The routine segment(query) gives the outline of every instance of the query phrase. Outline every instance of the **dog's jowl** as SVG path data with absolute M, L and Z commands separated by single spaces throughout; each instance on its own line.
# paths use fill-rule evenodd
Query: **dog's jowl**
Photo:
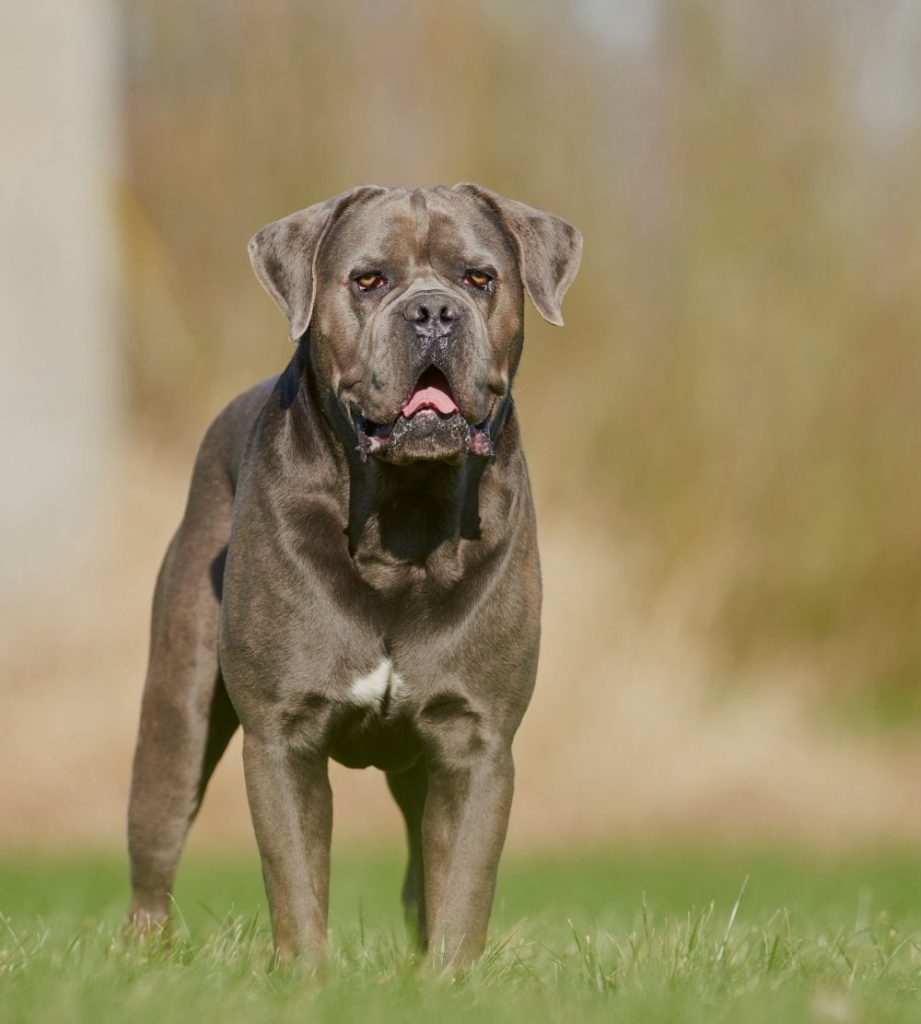
M 170 891 L 184 839 L 212 772 L 238 724 L 242 726 L 246 784 L 279 957 L 321 953 L 325 944 L 332 808 L 327 760 L 383 770 L 406 822 L 410 854 L 403 895 L 408 921 L 422 945 L 454 962 L 470 961 L 483 947 L 513 791 L 512 741 L 532 693 L 538 657 L 541 588 L 533 506 L 511 388 L 522 351 L 524 293 L 546 320 L 561 325 L 560 303 L 578 268 L 582 238 L 570 224 L 473 184 L 427 189 L 356 188 L 264 227 L 249 243 L 255 275 L 288 318 L 296 351 L 285 371 L 232 401 L 209 428 L 195 462 L 187 508 L 164 560 L 154 597 L 151 647 L 128 816 L 134 923 L 166 921 Z

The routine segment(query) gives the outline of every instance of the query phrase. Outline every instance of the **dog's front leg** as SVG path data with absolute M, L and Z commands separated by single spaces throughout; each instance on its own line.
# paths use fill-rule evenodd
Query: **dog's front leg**
M 277 956 L 280 961 L 288 962 L 302 954 L 317 960 L 322 957 L 326 945 L 332 814 L 332 799 L 326 755 L 307 753 L 290 745 L 266 741 L 248 733 L 244 738 L 244 765 L 248 798 L 261 859 Z
M 506 833 L 514 785 L 514 771 L 511 750 L 507 744 L 492 745 L 482 744 L 475 754 L 458 755 L 441 748 L 429 762 L 430 779 L 423 820 L 424 871 L 430 958 L 437 964 L 464 966 L 483 952 L 494 893 L 498 865 Z

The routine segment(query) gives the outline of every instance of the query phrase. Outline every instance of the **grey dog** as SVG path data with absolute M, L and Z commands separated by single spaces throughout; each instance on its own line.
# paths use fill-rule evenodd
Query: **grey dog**
M 150 657 L 134 764 L 128 827 L 133 897 L 129 919 L 141 927 L 165 921 L 181 848 L 212 772 L 237 726 L 242 725 L 246 785 L 279 959 L 322 955 L 326 941 L 332 804 L 327 761 L 382 769 L 405 819 L 410 855 L 402 896 L 408 920 L 422 947 L 454 963 L 468 963 L 482 953 L 513 791 L 512 741 L 532 694 L 538 658 L 541 585 L 532 497 L 510 388 L 522 353 L 524 292 L 547 321 L 561 326 L 560 302 L 579 268 L 582 236 L 567 222 L 472 184 L 424 189 L 357 187 L 263 227 L 248 244 L 256 277 L 287 317 L 297 349 L 285 371 L 233 400 L 208 429 L 195 462 L 186 512 L 165 556 L 154 594 Z

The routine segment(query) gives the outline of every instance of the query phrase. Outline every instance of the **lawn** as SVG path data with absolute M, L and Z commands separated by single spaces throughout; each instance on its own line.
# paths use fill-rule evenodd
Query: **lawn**
M 382 1022 L 399 1021 L 597 1021 L 868 1022 L 921 1020 L 921 871 L 912 856 L 897 854 L 849 860 L 660 850 L 575 857 L 509 855 L 502 867 L 488 955 L 467 977 L 452 980 L 419 974 L 407 949 L 396 900 L 401 863 L 394 853 L 366 857 L 340 850 L 334 860 L 329 969 L 322 980 L 272 968 L 258 865 L 253 857 L 190 857 L 183 867 L 176 896 L 176 928 L 172 943 L 135 944 L 120 937 L 118 927 L 126 899 L 124 862 L 115 857 L 0 857 L 0 1016 L 3 1024 L 19 1022 L 278 1021 Z

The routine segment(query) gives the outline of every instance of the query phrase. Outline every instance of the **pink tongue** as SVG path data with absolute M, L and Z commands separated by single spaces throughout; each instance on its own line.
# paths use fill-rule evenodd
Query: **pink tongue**
M 401 411 L 402 417 L 409 418 L 422 409 L 433 409 L 442 414 L 446 415 L 458 412 L 458 407 L 449 393 L 441 387 L 433 383 L 426 385 L 421 381 L 422 386 L 417 386 Z

